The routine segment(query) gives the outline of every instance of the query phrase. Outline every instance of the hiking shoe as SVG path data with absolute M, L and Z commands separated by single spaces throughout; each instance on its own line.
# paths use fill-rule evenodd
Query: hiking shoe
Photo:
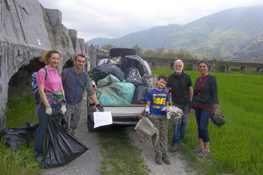
M 199 155 L 199 157 L 203 158 L 211 154 L 210 150 L 211 149 L 207 150 L 204 148 L 202 148 L 202 151 Z
M 195 149 L 191 150 L 195 153 L 198 153 L 202 151 L 202 148 L 199 144 Z
M 176 151 L 182 146 L 180 145 L 175 145 L 169 149 L 172 151 Z
M 42 157 L 44 156 L 40 156 L 36 158 L 37 161 L 41 163 L 44 158 Z
M 157 165 L 158 164 L 161 165 L 162 164 L 161 153 L 156 153 L 155 161 Z
M 171 163 L 168 156 L 166 152 L 165 151 L 162 155 L 162 159 L 164 163 L 170 165 L 168 164 L 172 164 Z

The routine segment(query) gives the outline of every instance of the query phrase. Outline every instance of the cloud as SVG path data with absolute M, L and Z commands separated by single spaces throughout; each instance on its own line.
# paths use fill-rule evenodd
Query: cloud
M 131 1 L 115 0 L 104 0 L 94 1 L 80 0 L 76 1 L 72 0 L 38 0 L 45 8 L 54 9 L 59 9 L 62 13 L 62 23 L 69 29 L 76 29 L 78 32 L 78 37 L 87 40 L 98 37 L 105 38 L 118 38 L 134 32 L 145 30 L 157 26 L 162 26 L 172 24 L 178 24 L 183 25 L 208 15 L 231 8 L 251 6 L 259 5 L 263 5 L 263 1 L 261 0 L 216 0 L 209 1 L 205 0 L 185 0 L 180 2 L 172 0 L 153 1 L 151 0 L 135 0 Z

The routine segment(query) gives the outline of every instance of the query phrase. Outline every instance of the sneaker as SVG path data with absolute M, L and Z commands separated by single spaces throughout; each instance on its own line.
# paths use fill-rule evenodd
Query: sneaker
M 156 155 L 155 160 L 156 164 L 162 165 L 160 164 L 162 164 L 161 153 L 157 152 Z
M 195 149 L 191 150 L 195 153 L 198 153 L 202 151 L 202 148 L 199 144 Z
M 211 154 L 210 150 L 211 149 L 207 150 L 204 148 L 202 148 L 202 151 L 199 155 L 199 157 L 203 158 Z
M 165 151 L 162 155 L 162 159 L 164 163 L 170 165 L 168 164 L 172 164 L 171 163 L 168 156 L 166 152 Z
M 40 156 L 36 158 L 37 161 L 41 163 L 43 159 L 43 156 Z
M 182 146 L 180 145 L 175 145 L 169 149 L 172 151 L 176 151 Z

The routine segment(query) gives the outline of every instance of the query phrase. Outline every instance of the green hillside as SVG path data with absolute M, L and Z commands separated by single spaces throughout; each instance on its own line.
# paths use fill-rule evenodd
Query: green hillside
M 263 31 L 263 6 L 259 6 L 257 7 L 251 7 L 230 9 L 207 16 L 183 26 L 173 24 L 166 26 L 160 26 L 127 35 L 120 38 L 105 40 L 105 43 L 100 37 L 99 43 L 97 43 L 98 39 L 94 39 L 87 42 L 90 44 L 93 43 L 101 46 L 105 44 L 110 43 L 117 47 L 132 47 L 136 45 L 146 49 L 159 49 L 157 48 L 173 49 L 177 50 L 182 49 L 190 51 L 190 53 L 194 54 L 200 57 L 214 58 L 215 57 L 229 59 L 245 59 L 253 57 L 263 57 L 262 52 L 253 53 L 253 47 L 243 47 L 249 45 L 248 43 L 252 40 L 258 40 L 256 39 Z M 250 54 L 241 54 L 247 51 L 243 49 L 250 49 Z

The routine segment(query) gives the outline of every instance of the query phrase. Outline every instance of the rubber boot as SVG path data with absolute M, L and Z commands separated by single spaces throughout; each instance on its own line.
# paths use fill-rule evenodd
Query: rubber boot
M 162 159 L 164 163 L 170 165 L 168 164 L 172 164 L 171 163 L 168 156 L 166 152 L 163 152 L 162 155 Z
M 162 164 L 161 154 L 162 153 L 158 152 L 156 154 L 155 160 L 156 164 L 162 165 L 160 164 Z

